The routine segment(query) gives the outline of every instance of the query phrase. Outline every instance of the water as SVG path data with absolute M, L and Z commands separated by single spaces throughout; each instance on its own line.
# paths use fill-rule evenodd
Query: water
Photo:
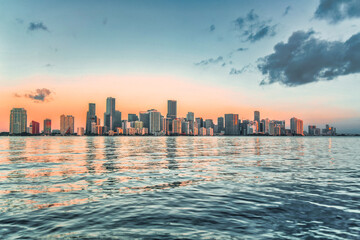
M 348 137 L 148 137 L 0 137 L 0 239 L 50 239 L 54 238 L 73 239 L 110 239 L 115 238 L 180 239 L 280 239 L 314 238 L 327 239 L 360 239 L 360 138 Z

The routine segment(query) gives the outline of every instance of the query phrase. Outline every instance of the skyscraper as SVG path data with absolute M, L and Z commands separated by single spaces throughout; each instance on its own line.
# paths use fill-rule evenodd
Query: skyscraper
M 205 122 L 205 126 L 203 127 L 208 128 L 213 128 L 213 123 L 212 119 L 206 119 Z
M 159 133 L 161 128 L 160 127 L 160 123 L 161 113 L 154 109 L 152 109 L 148 111 L 149 113 L 149 134 L 155 134 Z
M 143 123 L 143 127 L 145 128 L 149 128 L 149 123 L 150 121 L 149 116 L 149 112 L 147 112 L 143 111 L 139 113 L 140 122 L 141 120 Z
M 115 129 L 119 127 L 121 128 L 122 124 L 122 116 L 120 111 L 115 111 L 114 117 L 113 120 L 113 130 L 117 130 Z
M 169 118 L 173 119 L 177 118 L 177 101 L 175 100 L 168 100 L 167 109 L 167 118 Z
M 106 131 L 113 130 L 114 130 L 115 111 L 115 98 L 109 97 L 108 97 L 106 101 L 106 111 L 104 114 L 104 126 L 106 129 Z
M 225 134 L 228 135 L 237 135 L 239 134 L 238 129 L 238 114 L 225 114 Z
M 51 120 L 49 119 L 45 119 L 44 122 L 44 134 L 46 135 L 50 135 L 51 133 Z
M 188 112 L 187 115 L 186 119 L 188 120 L 186 121 L 190 121 L 194 122 L 195 121 L 194 114 L 193 112 Z
M 37 135 L 38 134 L 40 134 L 40 126 L 39 122 L 33 121 L 32 120 L 30 124 L 31 132 L 29 133 Z
M 95 122 L 96 124 L 97 120 L 96 111 L 96 107 L 95 103 L 89 103 L 89 109 L 87 113 L 86 124 L 86 134 L 91 134 L 92 130 L 92 123 Z
M 222 117 L 218 117 L 217 122 L 218 127 L 218 131 L 219 133 L 223 131 L 224 131 L 224 118 Z
M 69 115 L 65 116 L 64 114 L 60 116 L 60 131 L 62 135 L 69 134 L 73 134 L 74 132 L 74 117 L 71 115 Z
M 303 121 L 300 119 L 298 119 L 294 117 L 290 119 L 290 125 L 291 133 L 297 135 L 303 135 Z
M 172 122 L 172 134 L 176 135 L 180 135 L 182 131 L 181 130 L 182 124 L 181 119 L 174 119 Z
M 260 112 L 258 111 L 254 111 L 254 121 L 257 121 L 259 125 L 260 121 Z
M 11 110 L 10 117 L 10 134 L 19 134 L 24 133 L 26 132 L 27 124 L 27 113 L 25 109 L 23 108 L 14 108 Z

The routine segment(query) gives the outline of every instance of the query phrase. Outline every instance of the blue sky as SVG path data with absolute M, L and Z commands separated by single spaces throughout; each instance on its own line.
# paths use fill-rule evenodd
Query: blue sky
M 299 118 L 322 125 L 328 122 L 337 126 L 345 132 L 354 131 L 360 132 L 360 98 L 358 93 L 360 88 L 358 68 L 344 69 L 346 61 L 339 61 L 334 64 L 324 61 L 336 55 L 337 46 L 347 46 L 346 41 L 358 33 L 360 20 L 358 13 L 344 13 L 339 18 L 335 10 L 343 5 L 333 6 L 331 10 L 322 8 L 328 1 L 288 1 L 284 0 L 263 1 L 247 1 L 0 1 L 0 81 L 4 91 L 32 91 L 36 89 L 50 86 L 59 91 L 56 86 L 87 87 L 83 82 L 75 82 L 82 76 L 99 76 L 108 75 L 123 76 L 142 75 L 154 77 L 161 76 L 173 76 L 195 84 L 233 91 L 232 101 L 239 101 L 239 110 L 244 105 L 266 111 L 288 111 L 291 118 L 299 110 Z M 290 60 L 302 59 L 303 62 L 292 65 L 275 66 L 269 59 L 261 69 L 259 65 L 264 57 L 274 54 L 272 59 L 279 60 L 284 52 L 276 52 L 273 47 L 282 42 L 288 47 L 289 38 L 299 31 L 309 34 L 302 41 L 303 51 L 327 51 L 321 59 L 305 54 L 299 53 Z M 310 67 L 309 74 L 299 79 L 293 68 L 299 66 Z M 360 2 L 342 0 L 344 6 L 349 6 L 356 10 Z M 45 78 L 30 90 L 34 77 Z M 277 78 L 269 79 L 270 74 L 284 77 L 281 81 Z M 126 81 L 118 81 L 120 88 L 126 87 Z M 330 79 L 326 79 L 329 69 L 334 76 Z M 317 68 L 305 63 L 312 62 L 319 64 Z M 105 82 L 101 82 L 104 88 L 113 88 Z M 0 109 L 1 115 L 12 106 Z M 252 118 L 251 113 L 244 112 L 244 117 Z M 320 121 L 318 116 L 319 110 L 324 115 Z M 260 32 L 256 31 L 265 28 L 268 33 Z M 358 46 L 356 41 L 352 50 Z M 339 41 L 340 45 L 332 44 Z

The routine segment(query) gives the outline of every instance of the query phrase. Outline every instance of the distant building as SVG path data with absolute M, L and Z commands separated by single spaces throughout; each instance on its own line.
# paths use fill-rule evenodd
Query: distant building
M 139 113 L 139 117 L 140 121 L 144 122 L 143 123 L 144 128 L 149 128 L 150 119 L 149 116 L 149 112 L 146 112 L 144 111 Z
M 303 121 L 300 119 L 298 119 L 294 117 L 290 119 L 290 127 L 292 134 L 297 135 L 303 135 Z
M 195 121 L 194 114 L 193 112 L 188 112 L 187 115 L 186 119 L 188 120 L 186 121 Z
M 182 125 L 181 120 L 182 119 L 174 119 L 172 122 L 172 133 L 175 135 L 180 135 L 182 131 L 181 130 Z
M 206 128 L 206 135 L 209 136 L 213 136 L 214 135 L 214 131 L 213 128 Z
M 121 127 L 122 123 L 122 116 L 120 111 L 115 111 L 113 123 L 113 129 L 111 130 L 116 130 L 116 128 Z
M 203 118 L 199 117 L 200 118 L 196 118 L 197 126 L 199 128 L 204 127 L 204 123 Z
M 11 110 L 10 117 L 10 129 L 9 133 L 12 134 L 17 134 L 26 133 L 27 127 L 27 113 L 25 109 L 23 108 L 14 108 Z
M 254 111 L 254 121 L 255 121 L 259 124 L 256 126 L 259 126 L 260 122 L 260 112 L 258 111 Z M 257 131 L 259 130 L 258 128 Z
M 177 117 L 177 101 L 175 100 L 168 100 L 167 105 L 167 118 L 176 119 Z
M 66 115 L 68 116 L 62 115 L 60 117 L 60 131 L 62 135 L 69 134 L 74 134 L 74 117 L 71 115 Z
M 78 127 L 77 130 L 77 135 L 80 136 L 84 136 L 85 131 L 83 127 Z
M 148 111 L 149 113 L 149 134 L 155 135 L 159 133 L 161 129 L 160 123 L 161 115 L 157 110 L 153 109 L 152 109 Z
M 218 129 L 217 129 L 218 131 L 216 132 L 220 133 L 224 131 L 225 130 L 224 125 L 224 118 L 222 117 L 218 117 L 217 122 Z
M 86 124 L 86 132 L 87 134 L 91 134 L 92 130 L 92 123 L 96 123 L 97 121 L 96 111 L 96 107 L 95 103 L 89 103 L 89 110 L 87 111 Z
M 47 135 L 51 135 L 51 120 L 49 119 L 45 119 L 44 122 L 44 134 Z
M 205 126 L 203 127 L 208 128 L 213 128 L 214 127 L 213 120 L 211 119 L 206 119 L 205 122 Z
M 33 121 L 31 121 L 30 126 L 31 131 L 30 133 L 34 135 L 36 135 L 40 134 L 40 126 L 39 122 Z
M 138 121 L 139 119 L 137 115 L 135 114 L 133 114 L 129 113 L 128 116 L 128 121 L 130 122 L 134 121 Z
M 200 129 L 199 127 L 198 135 L 201 136 L 206 136 L 207 132 L 206 133 L 206 128 L 205 127 L 201 127 Z
M 329 124 L 326 124 L 325 128 L 323 129 L 322 130 L 322 135 L 326 135 L 330 136 L 332 135 L 336 135 L 336 128 L 329 126 Z
M 182 126 L 181 128 L 182 134 L 186 135 L 190 135 L 190 125 L 189 121 L 182 121 Z
M 106 111 L 104 114 L 104 126 L 106 129 L 107 130 L 114 130 L 115 112 L 115 98 L 109 97 L 106 100 Z
M 228 135 L 239 135 L 238 129 L 238 114 L 225 114 L 225 134 Z

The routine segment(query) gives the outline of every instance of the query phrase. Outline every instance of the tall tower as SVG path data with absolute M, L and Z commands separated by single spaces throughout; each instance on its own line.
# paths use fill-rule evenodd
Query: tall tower
M 155 134 L 159 132 L 160 132 L 161 129 L 160 126 L 161 113 L 154 109 L 152 109 L 148 111 L 149 113 L 149 133 L 151 134 Z
M 104 126 L 107 127 L 107 130 L 114 130 L 115 112 L 115 99 L 116 98 L 108 97 L 106 101 L 106 111 L 104 114 Z
M 74 132 L 74 117 L 71 115 L 69 115 L 65 116 L 64 114 L 60 116 L 60 131 L 62 135 L 69 134 L 73 134 Z
M 257 121 L 259 125 L 260 121 L 260 112 L 258 111 L 254 111 L 254 121 Z
M 239 134 L 238 127 L 238 118 L 239 120 L 238 114 L 225 114 L 225 134 L 228 135 L 237 135 Z
M 19 134 L 24 133 L 26 132 L 27 122 L 27 113 L 25 109 L 23 108 L 14 108 L 11 110 L 10 117 L 10 134 Z
M 87 113 L 86 124 L 86 133 L 89 134 L 91 133 L 92 123 L 95 122 L 95 124 L 97 120 L 96 111 L 96 107 L 95 103 L 89 103 L 89 109 Z
M 177 101 L 175 100 L 168 100 L 167 109 L 167 118 L 176 119 L 177 117 Z

